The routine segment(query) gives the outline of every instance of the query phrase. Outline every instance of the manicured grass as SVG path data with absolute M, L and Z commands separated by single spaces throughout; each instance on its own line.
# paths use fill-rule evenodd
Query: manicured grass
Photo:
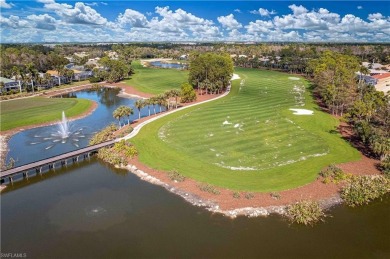
M 140 63 L 140 61 L 133 61 L 132 65 L 135 71 L 135 72 L 130 79 L 123 81 L 127 84 L 134 87 L 138 90 L 146 93 L 157 94 L 162 93 L 167 90 L 174 89 L 174 88 L 179 89 L 182 83 L 188 82 L 188 71 L 179 70 L 173 69 L 153 68 L 143 67 Z
M 307 82 L 302 78 L 296 81 L 289 79 L 290 75 L 277 72 L 248 69 L 236 69 L 235 73 L 239 74 L 246 84 L 240 88 L 240 80 L 235 80 L 231 92 L 227 97 L 210 103 L 184 110 L 163 118 L 144 127 L 133 141 L 139 152 L 140 161 L 154 168 L 165 170 L 176 170 L 181 174 L 199 181 L 235 190 L 258 191 L 264 192 L 285 190 L 304 185 L 315 180 L 320 170 L 329 164 L 357 160 L 360 154 L 337 134 L 333 133 L 338 121 L 330 115 L 320 111 L 306 88 L 305 95 L 305 106 L 299 106 L 294 98 L 298 95 L 293 89 L 295 85 L 303 85 L 307 88 Z M 296 108 L 313 110 L 315 115 L 307 116 L 293 115 L 289 108 Z
M 93 104 L 91 100 L 71 98 L 50 98 L 34 97 L 32 98 L 28 98 L 1 102 L 0 121 L 0 129 L 3 131 L 25 126 L 50 122 L 54 122 L 60 120 L 62 115 L 62 111 L 65 111 L 66 116 L 69 118 L 79 115 L 87 111 Z

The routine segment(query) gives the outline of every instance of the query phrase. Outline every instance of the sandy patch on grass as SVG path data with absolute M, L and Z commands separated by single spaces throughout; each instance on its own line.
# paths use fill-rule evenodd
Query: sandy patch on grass
M 300 78 L 296 77 L 288 77 L 289 80 L 300 80 Z
M 237 74 L 233 74 L 232 78 L 231 79 L 231 80 L 235 80 L 240 79 L 240 76 Z
M 296 115 L 313 115 L 314 112 L 310 110 L 304 109 L 288 109 L 294 112 L 293 114 Z

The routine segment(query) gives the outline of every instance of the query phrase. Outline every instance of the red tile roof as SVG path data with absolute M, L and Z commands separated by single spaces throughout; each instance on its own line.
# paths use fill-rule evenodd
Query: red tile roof
M 390 77 L 390 73 L 382 73 L 384 74 L 373 75 L 372 77 L 376 79 L 382 79 Z

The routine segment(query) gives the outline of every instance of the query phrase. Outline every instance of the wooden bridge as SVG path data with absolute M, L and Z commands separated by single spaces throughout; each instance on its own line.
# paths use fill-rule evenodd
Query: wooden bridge
M 113 146 L 117 140 L 110 141 L 91 146 L 90 146 L 69 152 L 63 154 L 38 161 L 34 162 L 7 170 L 1 171 L 0 175 L 1 182 L 4 182 L 4 179 L 8 178 L 11 183 L 13 182 L 13 177 L 18 174 L 23 173 L 23 175 L 26 179 L 28 176 L 28 171 L 35 169 L 35 173 L 42 173 L 42 168 L 48 165 L 48 169 L 53 169 L 56 167 L 56 163 L 60 162 L 61 166 L 67 165 L 68 159 L 72 159 L 73 163 L 74 162 L 78 161 L 80 156 L 83 156 L 84 158 L 88 157 L 93 153 L 97 152 L 101 148 L 111 146 Z

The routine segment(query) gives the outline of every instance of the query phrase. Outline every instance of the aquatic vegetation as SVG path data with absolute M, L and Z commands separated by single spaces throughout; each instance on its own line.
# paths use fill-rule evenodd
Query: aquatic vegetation
M 286 215 L 289 219 L 291 222 L 301 224 L 308 225 L 312 225 L 318 222 L 323 221 L 326 216 L 326 215 L 321 207 L 317 201 L 304 200 L 293 204 L 289 205 L 286 210 Z
M 353 207 L 361 205 L 366 204 L 375 199 L 379 198 L 390 191 L 390 180 L 384 176 L 373 176 L 375 177 L 367 176 L 356 176 L 351 178 L 346 186 L 342 188 L 340 193 L 341 197 L 345 202 L 349 206 Z

